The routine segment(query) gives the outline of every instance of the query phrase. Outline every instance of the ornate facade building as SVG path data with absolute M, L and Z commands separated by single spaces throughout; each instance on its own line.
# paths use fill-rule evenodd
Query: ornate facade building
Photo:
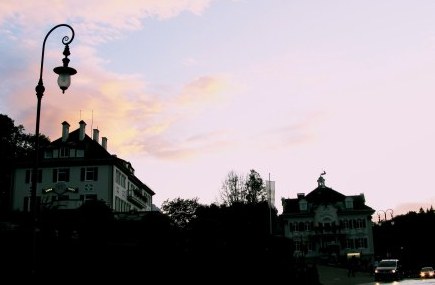
M 318 187 L 306 195 L 302 193 L 297 193 L 297 198 L 291 199 L 282 198 L 283 211 L 281 215 L 285 237 L 293 240 L 296 255 L 327 262 L 346 262 L 350 257 L 354 256 L 367 263 L 372 261 L 374 253 L 372 222 L 372 216 L 375 210 L 365 204 L 364 194 L 346 196 L 325 185 L 324 171 L 317 180 Z

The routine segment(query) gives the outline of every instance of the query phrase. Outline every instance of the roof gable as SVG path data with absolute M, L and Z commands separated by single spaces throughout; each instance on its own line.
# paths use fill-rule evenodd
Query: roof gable
M 67 147 L 79 149 L 83 149 L 86 153 L 86 158 L 110 158 L 111 154 L 100 144 L 95 140 L 85 134 L 83 140 L 79 140 L 80 130 L 81 129 L 77 129 L 70 133 L 65 141 L 62 140 L 62 138 L 58 138 L 47 146 L 47 149 L 53 149 L 63 147 Z
M 353 195 L 347 196 L 329 187 L 325 186 L 325 180 L 323 177 L 325 172 L 321 174 L 321 175 L 317 181 L 319 186 L 317 187 L 306 195 L 299 193 L 297 198 L 291 199 L 282 199 L 283 210 L 283 214 L 288 213 L 301 213 L 300 206 L 300 201 L 305 200 L 308 204 L 308 211 L 311 211 L 319 206 L 324 205 L 332 205 L 336 207 L 340 210 L 361 210 L 368 211 L 372 213 L 375 211 L 370 207 L 365 204 L 365 198 L 363 194 L 357 195 Z M 347 208 L 346 201 L 347 199 L 351 199 L 352 203 L 352 208 Z
M 343 202 L 346 197 L 346 196 L 336 191 L 331 188 L 324 186 L 319 186 L 305 196 L 305 198 L 308 202 L 316 205 L 321 204 L 333 204 L 337 202 Z

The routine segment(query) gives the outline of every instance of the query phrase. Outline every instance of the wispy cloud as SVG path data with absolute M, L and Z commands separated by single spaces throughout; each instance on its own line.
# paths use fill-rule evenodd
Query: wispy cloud
M 216 102 L 220 97 L 219 97 L 227 87 L 228 85 L 224 78 L 220 77 L 206 76 L 202 76 L 204 77 L 198 78 L 184 86 L 178 98 L 177 98 L 179 103 L 184 106 L 196 106 L 197 104 L 212 103 Z
M 14 49 L 4 49 L 10 54 L 1 61 L 6 64 L 9 58 L 9 64 L 3 65 L 8 71 L 4 80 L 12 83 L 14 78 L 24 75 L 25 84 L 3 84 L 10 88 L 3 98 L 11 105 L 22 106 L 18 116 L 19 123 L 26 124 L 28 132 L 33 132 L 35 93 L 29 86 L 36 86 L 39 67 L 39 57 L 43 38 L 33 36 L 46 34 L 40 31 L 50 27 L 50 22 L 56 24 L 68 22 L 74 27 L 76 34 L 75 40 L 71 45 L 71 61 L 70 65 L 79 69 L 79 74 L 72 77 L 72 85 L 66 94 L 58 96 L 59 92 L 56 88 L 54 75 L 50 73 L 52 62 L 60 63 L 61 55 L 59 50 L 46 49 L 44 83 L 46 90 L 43 99 L 43 112 L 41 116 L 41 132 L 53 138 L 60 131 L 55 126 L 65 120 L 69 121 L 73 129 L 80 119 L 86 119 L 88 131 L 91 135 L 91 128 L 99 128 L 103 136 L 109 137 L 109 150 L 125 154 L 129 151 L 140 151 L 144 149 L 136 146 L 125 147 L 131 141 L 146 141 L 155 134 L 163 135 L 177 119 L 167 111 L 174 104 L 163 99 L 147 90 L 146 80 L 142 75 L 114 73 L 105 69 L 109 59 L 103 59 L 96 49 L 98 45 L 111 42 L 123 37 L 126 32 L 140 30 L 143 26 L 143 20 L 147 18 L 166 20 L 187 11 L 199 16 L 209 5 L 209 0 L 160 1 L 105 1 L 103 10 L 99 1 L 75 1 L 73 6 L 64 1 L 1 1 L 0 6 L 0 33 L 14 41 L 22 48 L 21 54 L 30 54 L 26 49 L 31 49 L 34 57 L 20 58 Z M 210 96 L 217 95 L 213 89 L 220 83 L 210 77 L 208 80 L 200 79 L 188 84 L 180 93 L 184 97 L 189 97 L 190 103 L 201 101 Z M 47 45 L 58 43 L 63 35 L 72 36 L 67 28 L 52 35 L 60 39 L 50 39 Z M 165 148 L 176 154 L 177 144 Z M 33 98 L 26 104 L 20 104 L 23 98 Z M 22 64 L 14 71 L 13 67 L 21 60 Z

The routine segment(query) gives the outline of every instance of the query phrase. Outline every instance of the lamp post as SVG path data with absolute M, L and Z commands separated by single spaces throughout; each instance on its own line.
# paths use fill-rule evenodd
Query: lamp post
M 380 213 L 381 211 L 384 215 L 384 220 L 386 220 L 386 212 L 382 210 L 378 210 L 377 214 L 378 216 L 378 222 L 381 222 L 381 213 Z
M 393 218 L 393 210 L 392 209 L 388 209 L 385 211 L 385 216 L 389 211 L 390 213 L 390 217 L 392 221 Z
M 36 258 L 37 254 L 36 247 L 37 221 L 38 212 L 37 197 L 38 165 L 39 167 L 39 136 L 40 120 L 41 102 L 45 89 L 42 78 L 43 74 L 45 44 L 47 39 L 51 32 L 60 27 L 66 27 L 70 29 L 72 33 L 71 39 L 67 36 L 62 37 L 62 42 L 65 46 L 63 53 L 65 57 L 62 59 L 63 65 L 58 67 L 54 68 L 54 72 L 59 75 L 58 80 L 58 84 L 63 93 L 70 85 L 71 80 L 70 77 L 78 72 L 75 69 L 68 66 L 69 62 L 68 56 L 70 55 L 69 44 L 73 41 L 75 33 L 72 27 L 66 24 L 59 24 L 52 28 L 47 34 L 44 39 L 42 47 L 42 51 L 39 80 L 35 89 L 37 98 L 36 128 L 35 129 L 35 156 L 34 165 L 31 178 L 32 183 L 31 192 L 30 207 L 32 212 L 33 224 L 32 265 L 32 274 L 36 274 Z
M 394 241 L 395 229 L 394 213 L 392 209 L 388 209 L 384 210 L 377 210 L 378 220 L 378 233 L 379 237 L 383 237 L 379 240 L 387 240 L 387 242 L 381 242 L 383 248 L 382 250 L 386 258 L 390 258 L 392 254 L 397 254 L 397 244 L 390 242 Z M 389 222 L 387 222 L 387 214 L 390 214 L 390 218 Z M 376 254 L 381 254 L 381 250 Z M 383 214 L 384 220 L 381 219 Z
M 378 210 L 377 214 L 378 216 L 378 222 L 382 221 L 381 220 L 381 213 L 379 212 L 382 212 L 384 216 L 384 221 L 388 220 L 387 219 L 387 213 L 391 214 L 390 215 L 390 220 L 393 220 L 394 216 L 393 213 L 395 212 L 391 209 L 386 209 L 388 210 L 383 211 L 385 210 Z

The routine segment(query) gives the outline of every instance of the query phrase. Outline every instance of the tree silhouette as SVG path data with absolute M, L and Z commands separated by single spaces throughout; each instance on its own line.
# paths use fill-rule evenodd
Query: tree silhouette
M 5 214 L 10 211 L 11 185 L 11 178 L 14 165 L 18 160 L 27 159 L 33 160 L 36 139 L 34 135 L 25 133 L 25 128 L 21 125 L 15 125 L 14 120 L 4 114 L 0 114 L 0 213 Z M 40 145 L 45 146 L 49 144 L 49 138 L 42 134 L 40 137 Z
M 256 203 L 261 202 L 267 200 L 267 195 L 265 187 L 264 182 L 259 173 L 255 170 L 251 169 L 248 175 L 245 177 L 236 173 L 234 170 L 231 170 L 222 184 L 220 195 L 221 203 L 225 205 L 230 206 L 234 204 L 245 203 Z
M 197 198 L 189 199 L 176 198 L 172 200 L 168 199 L 163 202 L 161 208 L 163 213 L 167 215 L 173 222 L 174 224 L 182 229 L 187 228 L 191 221 L 196 218 L 196 210 L 200 205 Z
M 244 177 L 238 174 L 232 169 L 227 175 L 226 179 L 224 180 L 222 184 L 220 193 L 220 197 L 222 204 L 229 206 L 235 203 L 240 203 L 246 200 L 244 189 L 246 183 Z

